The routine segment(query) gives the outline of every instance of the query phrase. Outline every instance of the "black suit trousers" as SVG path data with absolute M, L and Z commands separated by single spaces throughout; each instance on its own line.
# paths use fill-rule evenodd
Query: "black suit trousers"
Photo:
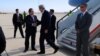
M 14 28 L 14 37 L 16 37 L 16 33 L 19 27 L 19 29 L 20 33 L 23 38 L 24 36 L 22 26 L 23 25 L 15 25 Z
M 29 40 L 31 36 L 31 49 L 34 49 L 35 48 L 35 44 L 36 32 L 28 33 L 26 31 L 25 43 L 25 50 L 28 50 L 29 46 Z
M 82 53 L 83 55 L 84 56 L 89 56 L 89 52 L 88 54 L 89 50 L 88 46 L 89 42 L 89 34 L 88 33 L 84 34 L 82 33 L 78 33 L 77 36 L 77 40 L 75 41 L 77 41 L 76 45 L 77 43 L 76 47 L 77 51 L 77 55 L 75 56 L 81 56 Z
M 46 40 L 50 46 L 54 49 L 55 49 L 59 48 L 55 45 L 55 43 L 50 40 L 51 35 L 43 33 L 41 33 L 40 36 L 40 41 L 39 39 L 40 43 L 40 48 L 41 52 L 45 52 L 45 49 L 44 40 Z

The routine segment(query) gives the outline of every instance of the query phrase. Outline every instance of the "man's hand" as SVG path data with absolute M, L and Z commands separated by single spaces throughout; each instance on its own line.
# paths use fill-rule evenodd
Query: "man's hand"
M 48 32 L 47 28 L 45 31 L 46 35 Z
M 38 25 L 35 23 L 33 23 L 32 26 L 36 27 Z
M 23 28 L 25 28 L 25 24 L 24 23 Z

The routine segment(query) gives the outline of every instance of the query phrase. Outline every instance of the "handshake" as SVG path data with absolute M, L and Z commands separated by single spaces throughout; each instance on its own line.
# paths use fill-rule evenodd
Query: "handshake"
M 37 25 L 37 23 L 32 23 L 32 26 L 36 27 Z

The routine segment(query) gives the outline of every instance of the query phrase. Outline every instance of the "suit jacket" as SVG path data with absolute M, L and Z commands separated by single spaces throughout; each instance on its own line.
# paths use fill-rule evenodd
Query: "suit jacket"
M 56 16 L 54 15 L 52 15 L 50 21 L 51 19 L 51 28 L 50 26 L 51 30 L 55 30 L 57 28 L 55 27 L 56 21 Z
M 22 25 L 23 21 L 23 17 L 20 13 L 19 16 L 19 18 L 16 13 L 13 15 L 13 25 Z
M 49 12 L 45 10 L 43 14 L 42 13 L 41 24 L 41 31 L 39 32 L 44 32 L 45 29 L 49 30 L 50 23 L 49 25 L 50 21 L 50 16 Z
M 92 23 L 92 15 L 90 15 L 87 11 L 83 17 L 81 17 L 81 13 L 79 14 L 78 14 L 75 25 L 76 30 L 79 30 L 81 34 L 85 35 L 84 34 L 86 35 L 87 33 L 89 36 L 89 29 Z
M 27 16 L 26 17 L 24 21 L 24 24 L 26 24 L 26 32 L 36 32 L 37 26 L 35 27 L 31 25 L 34 23 L 36 23 L 38 26 L 40 23 L 40 21 L 36 18 L 38 17 L 34 15 L 34 21 L 33 18 L 29 15 Z
M 2 50 L 3 51 L 4 51 L 6 47 L 6 41 L 5 36 L 1 27 L 0 28 L 0 55 Z

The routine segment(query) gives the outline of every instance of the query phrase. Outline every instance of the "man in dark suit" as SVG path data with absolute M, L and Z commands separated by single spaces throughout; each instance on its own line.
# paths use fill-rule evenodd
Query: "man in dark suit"
M 77 52 L 76 56 L 81 56 L 81 52 L 83 56 L 89 56 L 89 51 L 88 47 L 89 43 L 89 36 L 90 38 L 89 33 L 89 29 L 91 25 L 92 21 L 92 15 L 89 14 L 86 9 L 87 9 L 87 4 L 81 4 L 80 7 L 81 12 L 82 13 L 78 14 L 77 19 L 75 25 L 75 26 L 77 33 L 77 41 L 76 46 Z
M 26 17 L 24 21 L 24 22 L 26 25 L 26 29 L 25 34 L 26 32 L 25 41 L 25 48 L 24 52 L 27 52 L 29 47 L 29 39 L 31 36 L 31 49 L 35 51 L 37 51 L 35 47 L 35 40 L 37 29 L 37 25 L 41 24 L 40 23 L 39 20 L 38 20 L 36 15 L 34 15 L 34 12 L 32 8 L 30 8 L 29 11 L 29 15 L 27 16 Z
M 2 52 L 6 49 L 6 41 L 5 36 L 3 32 L 1 25 L 0 28 L 0 56 L 1 56 Z
M 25 19 L 27 15 L 27 14 L 24 10 L 23 15 L 24 20 Z
M 56 26 L 55 28 L 56 20 L 56 16 L 54 14 L 54 10 L 52 9 L 50 9 L 51 22 L 51 28 L 50 26 L 51 31 L 50 29 L 51 33 L 50 31 L 51 36 L 50 39 L 52 42 L 55 42 L 55 32 Z
M 23 17 L 19 12 L 19 9 L 16 9 L 16 13 L 13 15 L 13 19 L 14 31 L 14 38 L 16 38 L 16 33 L 18 28 L 19 28 L 22 38 L 24 38 L 23 29 L 22 29 Z
M 46 39 L 48 43 L 49 45 L 50 43 L 51 48 L 52 46 L 55 51 L 54 52 L 55 54 L 58 50 L 58 47 L 56 46 L 54 42 L 52 42 L 49 38 L 50 28 L 48 27 L 52 26 L 49 24 L 51 23 L 50 19 L 50 15 L 48 11 L 47 12 L 42 4 L 41 6 L 40 4 L 39 9 L 41 12 L 42 13 L 41 24 L 40 37 L 40 41 L 39 39 L 40 43 L 40 52 L 36 53 L 39 54 L 45 54 L 45 50 L 44 41 Z

